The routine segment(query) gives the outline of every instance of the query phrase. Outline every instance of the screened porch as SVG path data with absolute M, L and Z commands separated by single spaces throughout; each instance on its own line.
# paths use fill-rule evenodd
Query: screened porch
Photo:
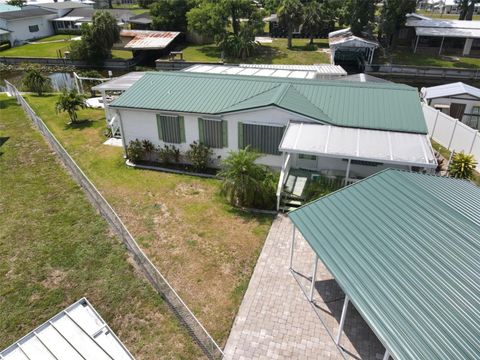
M 438 164 L 427 135 L 376 130 L 340 127 L 324 125 L 291 122 L 288 127 L 280 144 L 279 148 L 283 155 L 283 161 L 277 191 L 277 209 L 288 211 L 300 206 L 314 198 L 353 183 L 387 168 L 395 168 L 413 171 L 434 172 Z

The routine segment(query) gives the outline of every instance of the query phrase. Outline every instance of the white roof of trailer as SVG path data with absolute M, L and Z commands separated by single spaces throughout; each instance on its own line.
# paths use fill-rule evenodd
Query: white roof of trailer
M 339 65 L 325 64 L 299 65 L 293 64 L 241 64 L 238 66 L 245 68 L 270 69 L 278 70 L 279 69 L 283 70 L 306 71 L 315 71 L 321 74 L 341 76 L 346 76 L 347 72 Z
M 407 16 L 406 26 L 414 27 L 417 35 L 420 36 L 445 37 L 475 38 L 480 38 L 480 21 L 453 20 L 443 19 L 418 18 L 411 16 Z
M 345 158 L 382 163 L 433 168 L 437 166 L 436 160 L 427 135 L 397 132 L 350 128 L 325 125 L 291 122 L 288 127 L 279 148 L 281 152 L 297 153 L 337 158 Z
M 124 91 L 129 88 L 145 74 L 145 72 L 131 72 L 124 75 L 102 83 L 93 87 L 92 89 L 98 91 L 103 91 L 101 90 L 110 91 Z
M 134 358 L 88 301 L 84 298 L 67 308 L 4 350 L 0 352 L 0 358 L 4 360 L 23 360 L 36 359 L 53 360 L 57 359 L 80 360 L 134 360 Z
M 441 98 L 446 97 L 466 94 L 480 99 L 480 89 L 466 84 L 461 82 L 454 83 L 436 86 L 423 88 L 421 92 L 424 99 Z
M 53 21 L 57 22 L 60 21 L 77 21 L 83 19 L 83 17 L 71 16 L 66 16 L 58 18 L 57 18 L 50 20 Z

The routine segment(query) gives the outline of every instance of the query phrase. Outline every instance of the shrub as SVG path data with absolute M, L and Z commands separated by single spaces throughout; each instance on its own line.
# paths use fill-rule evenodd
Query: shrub
M 167 145 L 163 146 L 165 147 L 159 147 L 158 150 L 158 156 L 159 162 L 166 164 L 170 164 L 174 162 L 176 163 L 180 162 L 181 155 L 179 149 L 172 145 L 171 146 Z
M 194 142 L 190 144 L 190 148 L 185 154 L 187 159 L 192 165 L 195 171 L 201 171 L 206 169 L 210 165 L 213 152 L 210 147 L 201 143 Z
M 71 123 L 74 123 L 78 121 L 77 112 L 80 108 L 86 108 L 85 102 L 85 98 L 74 89 L 70 90 L 71 91 L 64 90 L 59 97 L 57 102 L 55 106 L 56 113 L 62 112 L 66 112 L 68 115 Z
M 135 163 L 143 159 L 144 153 L 144 149 L 141 141 L 137 139 L 136 139 L 132 141 L 131 140 L 127 147 L 127 158 L 131 161 Z
M 449 170 L 449 174 L 451 177 L 463 179 L 472 179 L 474 174 L 477 163 L 473 155 L 471 154 L 466 154 L 463 152 L 454 154 L 450 164 Z
M 150 140 L 144 139 L 146 140 L 142 140 L 142 147 L 144 155 L 149 159 L 147 160 L 151 160 L 153 154 L 155 150 L 155 146 Z
M 29 70 L 23 79 L 23 85 L 28 91 L 36 93 L 40 96 L 45 92 L 49 90 L 51 86 L 49 78 L 44 75 L 38 70 L 33 69 Z
M 230 152 L 228 157 L 222 162 L 222 169 L 219 174 L 222 179 L 221 191 L 231 204 L 235 206 L 265 208 L 269 209 L 275 207 L 275 191 L 278 180 L 278 176 L 271 171 L 265 166 L 254 163 L 261 155 L 252 151 L 248 148 L 234 152 Z
M 305 198 L 306 202 L 310 202 L 328 194 L 341 188 L 343 184 L 343 179 L 337 179 L 331 180 L 324 177 L 319 177 L 314 180 L 309 182 L 305 190 Z

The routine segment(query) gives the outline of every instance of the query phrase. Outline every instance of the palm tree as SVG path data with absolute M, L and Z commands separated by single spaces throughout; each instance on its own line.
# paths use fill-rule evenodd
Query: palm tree
M 293 33 L 294 29 L 302 24 L 304 11 L 303 10 L 303 4 L 298 0 L 283 0 L 277 12 L 277 14 L 280 24 L 286 28 L 288 36 L 287 46 L 290 50 L 292 46 L 292 41 Z
M 23 79 L 23 85 L 28 91 L 37 93 L 40 96 L 49 89 L 50 79 L 37 70 L 33 69 L 28 71 L 26 75 Z
M 64 90 L 60 96 L 56 104 L 55 108 L 57 113 L 61 112 L 65 112 L 69 115 L 70 123 L 76 123 L 78 118 L 77 115 L 77 111 L 81 108 L 85 108 L 85 99 L 83 95 L 79 94 L 76 90 L 73 89 L 69 91 Z
M 309 35 L 310 41 L 310 45 L 313 45 L 314 39 L 317 34 L 321 28 L 323 18 L 322 10 L 322 6 L 317 1 L 313 0 L 306 5 L 304 13 L 303 29 L 305 33 Z
M 247 148 L 234 152 L 230 152 L 229 156 L 224 160 L 222 169 L 218 174 L 222 179 L 222 194 L 224 194 L 232 205 L 237 206 L 251 207 L 265 202 L 264 199 L 269 199 L 271 194 L 267 194 L 266 191 L 269 191 L 270 186 L 266 183 L 266 179 L 274 181 L 268 169 L 264 166 L 254 163 L 261 155 L 252 151 Z
M 477 163 L 473 155 L 471 154 L 466 154 L 463 152 L 453 154 L 453 157 L 449 169 L 449 174 L 451 177 L 463 179 L 472 179 Z

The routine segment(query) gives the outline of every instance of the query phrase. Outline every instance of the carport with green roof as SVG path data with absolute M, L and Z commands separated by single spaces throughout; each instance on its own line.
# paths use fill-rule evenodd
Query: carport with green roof
M 295 227 L 303 236 L 315 253 L 310 295 L 313 300 L 316 269 L 320 258 L 345 294 L 345 299 L 336 341 L 339 346 L 350 301 L 385 347 L 384 359 L 392 357 L 397 360 L 412 359 L 480 359 L 480 188 L 467 181 L 390 169 L 323 197 L 288 214 Z M 293 235 L 290 256 L 290 269 L 292 264 L 295 237 Z

